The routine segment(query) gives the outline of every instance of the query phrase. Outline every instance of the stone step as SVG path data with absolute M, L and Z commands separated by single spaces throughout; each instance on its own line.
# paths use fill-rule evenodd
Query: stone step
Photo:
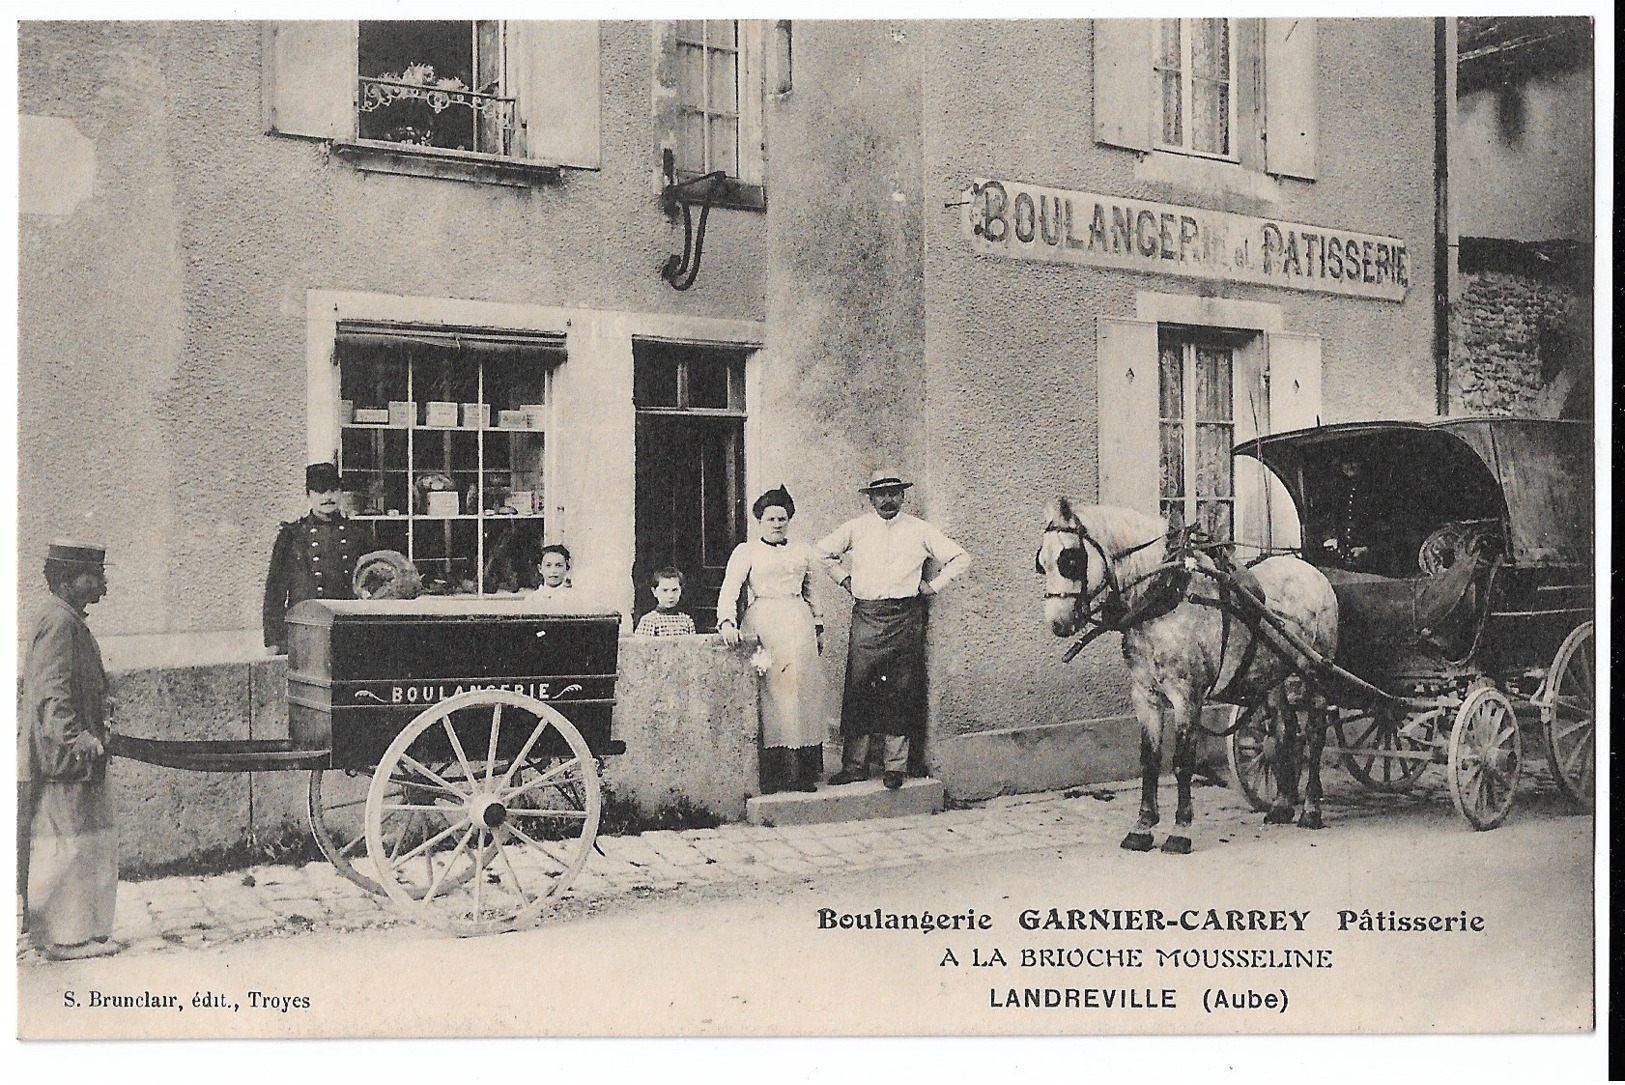
M 746 820 L 751 824 L 766 826 L 810 824 L 886 818 L 935 813 L 945 809 L 945 788 L 943 782 L 932 777 L 906 779 L 900 790 L 888 790 L 878 778 L 837 786 L 821 784 L 817 792 L 784 792 L 750 798 L 746 803 Z

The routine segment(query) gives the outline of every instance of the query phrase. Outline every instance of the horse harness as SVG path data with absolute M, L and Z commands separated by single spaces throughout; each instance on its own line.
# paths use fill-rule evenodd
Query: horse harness
M 1044 532 L 1075 536 L 1081 545 L 1063 549 L 1056 558 L 1056 572 L 1087 587 L 1087 546 L 1100 556 L 1104 573 L 1100 587 L 1094 591 L 1045 592 L 1044 598 L 1073 598 L 1078 623 L 1088 627 L 1063 654 L 1063 662 L 1071 662 L 1090 642 L 1109 632 L 1122 633 L 1174 611 L 1183 601 L 1219 610 L 1221 617 L 1221 638 L 1218 671 L 1222 675 L 1228 654 L 1232 622 L 1238 620 L 1251 633 L 1233 674 L 1221 687 L 1210 692 L 1207 697 L 1223 703 L 1251 667 L 1262 642 L 1281 654 L 1281 648 L 1264 631 L 1264 624 L 1258 615 L 1267 606 L 1261 586 L 1247 568 L 1236 566 L 1221 549 L 1195 541 L 1201 530 L 1197 524 L 1174 530 L 1113 555 L 1081 524 L 1047 524 Z M 1114 563 L 1161 541 L 1166 545 L 1164 560 L 1150 571 L 1126 585 L 1118 584 Z M 1219 594 L 1216 599 L 1190 593 L 1193 574 L 1199 571 L 1213 581 Z M 1131 609 L 1125 602 L 1125 591 L 1151 580 L 1156 580 Z M 1205 551 L 1215 568 L 1204 568 L 1195 557 Z

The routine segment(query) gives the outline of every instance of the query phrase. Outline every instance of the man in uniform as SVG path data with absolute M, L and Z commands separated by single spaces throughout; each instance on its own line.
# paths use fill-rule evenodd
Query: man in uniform
M 286 614 L 296 604 L 310 598 L 354 599 L 352 583 L 357 560 L 371 549 L 364 526 L 346 519 L 340 509 L 340 478 L 333 463 L 316 463 L 306 468 L 306 487 L 311 511 L 300 519 L 282 524 L 272 550 L 262 611 L 264 642 L 276 655 L 287 652 Z
M 105 956 L 123 948 L 111 940 L 117 885 L 117 836 L 107 778 L 109 715 L 108 683 L 98 643 L 85 622 L 86 610 L 106 594 L 103 547 L 60 539 L 50 545 L 44 571 L 52 597 L 36 622 L 24 663 L 22 712 L 19 721 L 19 890 L 23 898 L 23 926 L 48 959 L 63 960 Z
M 870 735 L 884 735 L 884 786 L 899 789 L 910 766 L 911 745 L 916 772 L 923 768 L 923 744 L 926 728 L 925 636 L 927 600 L 969 567 L 970 555 L 933 525 L 900 511 L 911 483 L 884 469 L 859 490 L 869 498 L 873 512 L 848 521 L 816 544 L 829 572 L 854 598 L 842 710 L 843 769 L 829 780 L 834 785 L 866 779 Z M 936 562 L 936 574 L 928 581 L 922 578 L 927 558 Z

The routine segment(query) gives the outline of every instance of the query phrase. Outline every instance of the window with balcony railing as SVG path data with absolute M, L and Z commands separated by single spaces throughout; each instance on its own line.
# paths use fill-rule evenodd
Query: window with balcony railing
M 358 24 L 358 134 L 364 139 L 498 155 L 513 152 L 516 97 L 505 92 L 504 25 L 497 21 L 385 21 Z

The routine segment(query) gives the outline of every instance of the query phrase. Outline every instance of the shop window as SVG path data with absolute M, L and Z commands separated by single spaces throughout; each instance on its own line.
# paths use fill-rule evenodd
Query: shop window
M 1098 143 L 1144 152 L 1226 160 L 1247 169 L 1306 180 L 1316 177 L 1318 67 L 1315 19 L 1184 18 L 1180 19 L 1096 19 L 1093 24 L 1093 91 L 1094 137 Z
M 519 591 L 537 586 L 537 554 L 545 536 L 548 388 L 553 368 L 565 359 L 560 341 L 475 332 L 341 325 L 334 353 L 339 370 L 339 461 L 351 514 L 373 523 L 379 546 L 407 554 L 433 594 L 466 594 Z
M 765 208 L 763 107 L 766 94 L 789 91 L 789 23 L 754 20 L 679 20 L 661 25 L 666 62 L 658 67 L 657 123 L 662 133 L 662 172 L 669 151 L 672 172 L 662 183 L 689 181 L 716 171 L 725 175 L 729 182 L 711 189 L 712 202 L 719 206 L 749 209 Z
M 354 162 L 358 168 L 518 184 L 556 174 L 558 167 L 597 168 L 600 163 L 599 24 L 579 21 L 268 22 L 263 33 L 266 127 L 270 133 L 330 140 L 340 157 Z
M 717 595 L 731 550 L 746 537 L 744 501 L 744 353 L 737 349 L 646 341 L 634 341 L 635 470 L 635 614 L 654 607 L 647 585 L 649 574 L 663 567 L 680 568 L 687 580 L 682 608 L 692 615 L 700 632 L 715 629 Z
M 1233 384 L 1234 370 L 1233 347 L 1223 343 L 1184 335 L 1165 329 L 1158 336 L 1159 418 L 1159 511 L 1174 527 L 1198 522 L 1212 539 L 1232 538 L 1235 489 L 1230 453 L 1235 437 Z
M 1153 63 L 1157 83 L 1158 147 L 1171 151 L 1228 158 L 1232 156 L 1235 103 L 1233 92 L 1235 68 L 1230 19 L 1220 18 L 1158 19 L 1158 47 Z

